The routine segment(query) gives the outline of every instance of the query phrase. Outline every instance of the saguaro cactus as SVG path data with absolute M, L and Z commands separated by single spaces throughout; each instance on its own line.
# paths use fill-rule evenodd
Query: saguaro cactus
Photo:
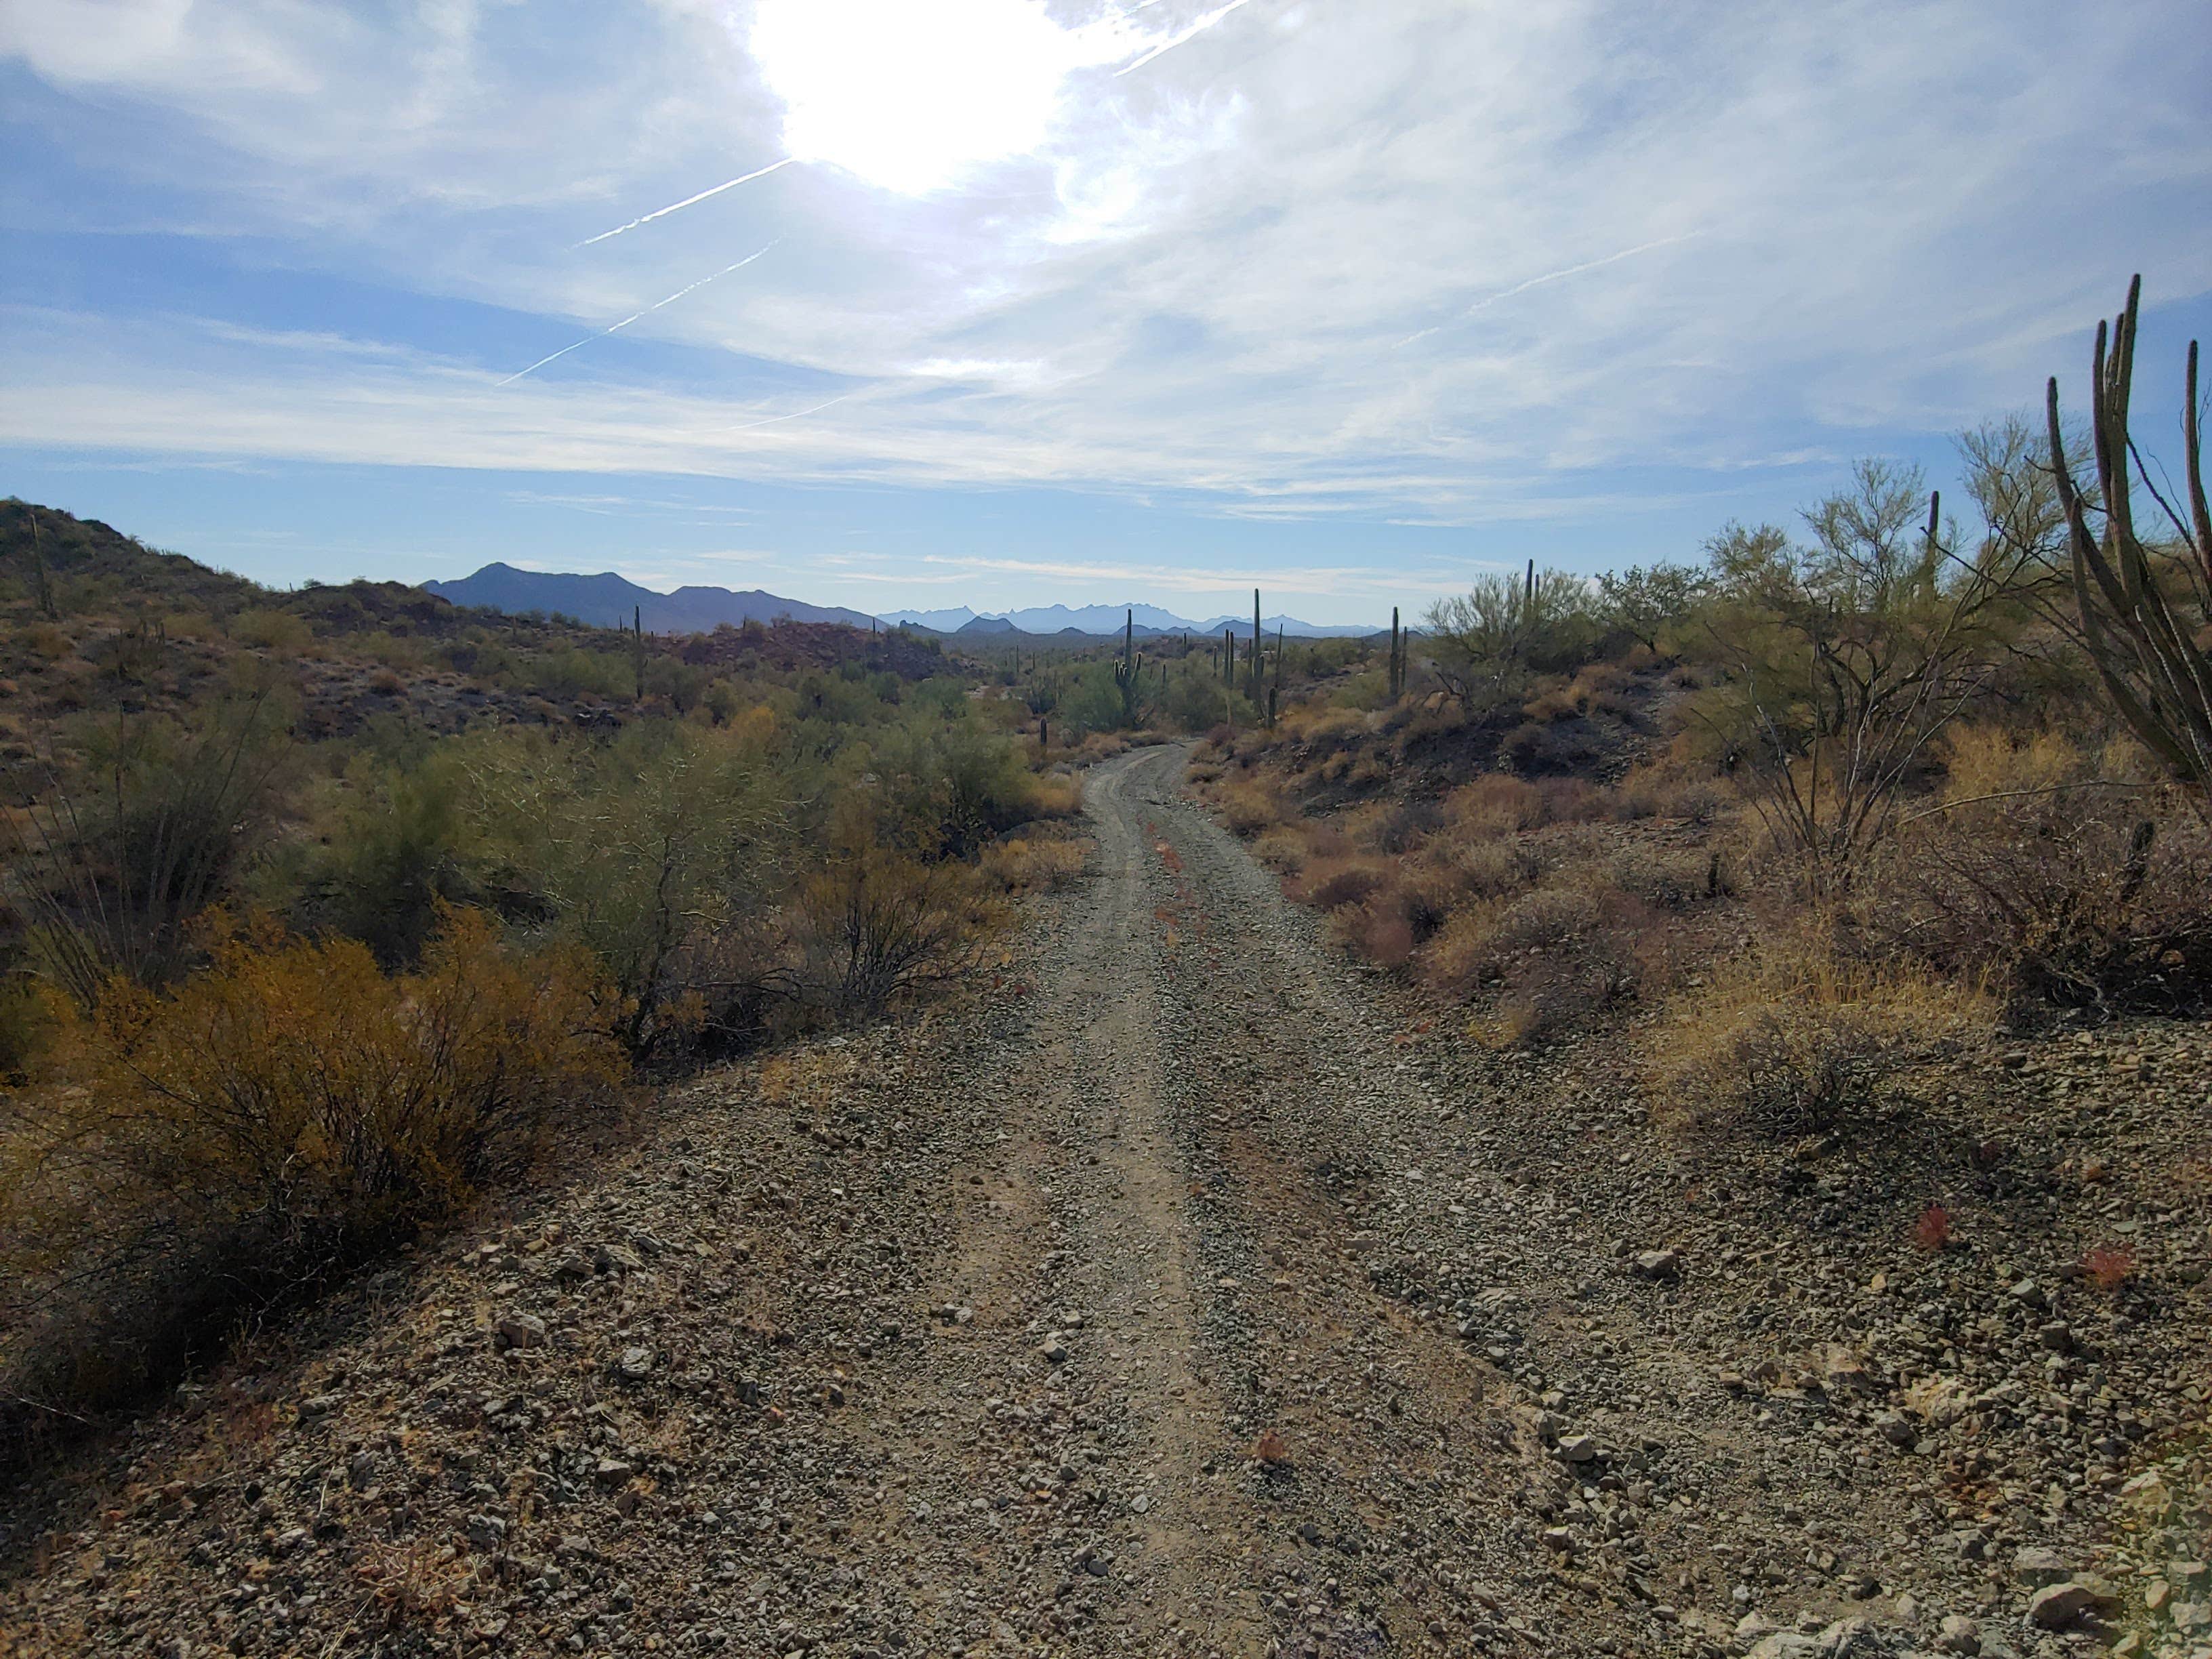
M 1264 647 L 1262 631 L 1261 590 L 1255 587 L 1254 641 L 1250 663 L 1253 701 L 1255 704 L 1261 702 L 1265 670 Z
M 635 699 L 641 702 L 643 699 L 646 689 L 646 654 L 641 624 L 641 606 L 634 606 L 632 647 L 635 678 Z
M 1144 658 L 1133 650 L 1133 612 L 1132 609 L 1125 616 L 1125 643 L 1121 659 L 1115 665 L 1114 677 L 1122 701 L 1122 718 L 1124 725 L 1133 726 L 1138 723 Z
M 1404 689 L 1402 641 L 1399 607 L 1393 606 L 1389 651 L 1387 675 L 1389 697 L 1394 702 L 1402 696 Z

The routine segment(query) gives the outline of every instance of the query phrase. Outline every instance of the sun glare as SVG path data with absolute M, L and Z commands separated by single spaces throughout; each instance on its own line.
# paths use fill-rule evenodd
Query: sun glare
M 798 159 L 834 165 L 883 188 L 914 195 L 942 189 L 980 167 L 1035 151 L 1048 137 L 1068 74 L 1079 68 L 1117 61 L 1127 50 L 1118 32 L 1060 27 L 1032 0 L 758 0 L 750 35 L 750 49 L 769 85 L 786 105 L 785 143 Z

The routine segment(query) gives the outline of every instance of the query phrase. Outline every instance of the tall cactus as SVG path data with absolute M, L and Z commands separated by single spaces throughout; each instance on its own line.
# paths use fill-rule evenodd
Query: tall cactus
M 2124 310 L 2110 327 L 2100 321 L 2094 351 L 2092 427 L 2102 520 L 2101 535 L 2092 531 L 2087 502 L 2065 455 L 2056 377 L 2047 386 L 2048 441 L 2052 470 L 2067 522 L 2078 642 L 2092 660 L 2117 711 L 2136 735 L 2193 788 L 2199 809 L 2212 817 L 2212 659 L 2198 644 L 2212 616 L 2212 514 L 2203 476 L 2197 342 L 2188 347 L 2183 416 L 2186 502 L 2172 505 L 2146 476 L 2139 484 L 2160 506 L 2176 532 L 2172 558 L 2148 550 L 2136 535 L 2131 512 L 2139 480 L 2130 472 L 2135 449 L 2128 429 L 2141 278 L 2130 283 Z
M 645 696 L 646 685 L 646 654 L 641 624 L 641 606 L 634 606 L 632 644 L 635 691 L 635 700 L 641 702 Z
M 1121 659 L 1114 667 L 1114 679 L 1121 696 L 1123 725 L 1133 726 L 1138 725 L 1144 659 L 1133 648 L 1133 609 L 1126 613 L 1124 649 Z
M 1261 590 L 1255 586 L 1254 641 L 1251 659 L 1251 696 L 1255 705 L 1261 701 L 1265 666 L 1265 659 L 1261 615 Z
M 1393 606 L 1389 661 L 1387 673 L 1389 700 L 1395 702 L 1403 695 L 1404 684 L 1401 633 L 1399 607 Z

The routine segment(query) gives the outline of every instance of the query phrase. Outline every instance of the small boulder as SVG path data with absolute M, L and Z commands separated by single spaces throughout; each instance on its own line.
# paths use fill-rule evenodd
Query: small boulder
M 1594 1461 L 1599 1456 L 1599 1448 L 1595 1438 L 1587 1433 L 1562 1437 L 1556 1449 L 1561 1461 L 1571 1464 L 1584 1464 Z
M 2014 1570 L 2015 1577 L 2023 1584 L 2033 1587 L 2044 1587 L 2061 1583 L 2073 1577 L 2073 1570 L 2056 1551 L 2042 1547 L 2027 1547 L 2019 1550 L 2014 1557 Z
M 1635 1270 L 1638 1275 L 1648 1279 L 1667 1281 L 1678 1279 L 1680 1270 L 1680 1258 L 1677 1251 L 1664 1249 L 1643 1252 L 1635 1256 Z
M 2070 1580 L 2039 1589 L 2029 1601 L 2028 1620 L 2035 1628 L 2053 1632 L 2070 1629 L 2108 1600 L 2097 1586 L 2078 1580 Z
M 1978 1625 L 1973 1619 L 1953 1613 L 1942 1618 L 1936 1642 L 1936 1649 L 1946 1653 L 1970 1656 L 1980 1654 L 1982 1644 Z
M 496 1328 L 499 1338 L 507 1347 L 527 1349 L 544 1346 L 549 1338 L 544 1321 L 530 1314 L 511 1314 L 500 1318 Z

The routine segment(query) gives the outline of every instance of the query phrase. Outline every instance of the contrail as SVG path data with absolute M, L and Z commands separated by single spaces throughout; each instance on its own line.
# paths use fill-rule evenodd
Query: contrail
M 787 156 L 769 165 L 698 193 L 574 245 L 574 248 L 587 246 L 627 232 L 709 198 L 730 189 L 767 175 L 791 164 L 796 156 Z
M 1641 244 L 1595 259 L 1535 276 L 1469 305 L 1465 314 L 1472 314 L 1540 285 L 1545 284 L 1614 264 L 1649 251 L 1687 240 L 1700 234 L 1695 231 Z
M 1115 72 L 1116 78 L 1131 73 L 1210 28 L 1231 13 L 1249 3 L 1250 0 L 1229 0 L 1229 3 L 1206 15 L 1181 32 L 1168 38 L 1139 58 Z
M 616 323 L 543 358 L 498 383 L 501 387 L 530 374 L 547 364 L 595 340 L 607 337 L 715 280 L 757 260 L 778 244 L 772 242 L 761 250 L 692 283 L 672 295 Z
M 730 432 L 742 432 L 805 416 L 842 402 L 854 394 L 846 393 L 807 409 L 727 428 Z

